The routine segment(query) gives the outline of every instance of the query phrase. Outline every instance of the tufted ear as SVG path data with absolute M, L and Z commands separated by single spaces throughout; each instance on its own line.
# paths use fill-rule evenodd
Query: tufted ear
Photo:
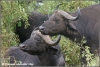
M 53 48 L 52 46 L 48 48 L 48 52 L 51 54 L 55 55 L 56 54 L 58 50 L 55 48 Z
M 79 31 L 77 30 L 75 26 L 71 23 L 68 23 L 66 27 L 67 27 L 67 33 L 74 36 L 80 35 Z

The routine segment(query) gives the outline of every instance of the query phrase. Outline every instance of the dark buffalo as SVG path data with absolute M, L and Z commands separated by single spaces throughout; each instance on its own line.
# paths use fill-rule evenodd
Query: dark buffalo
M 80 42 L 82 38 L 83 35 L 85 37 L 87 41 L 86 44 L 82 45 L 85 46 L 89 46 L 90 48 L 91 53 L 97 54 L 98 53 L 99 45 L 99 21 L 100 23 L 99 18 L 100 4 L 95 4 L 97 5 L 93 5 L 86 8 L 79 10 L 81 9 L 78 9 L 78 15 L 75 17 L 71 16 L 74 15 L 76 15 L 77 13 L 77 12 L 75 13 L 68 14 L 68 13 L 62 10 L 55 10 L 53 14 L 49 17 L 49 20 L 48 20 L 39 27 L 40 32 L 44 33 L 42 34 L 54 35 L 61 34 L 65 36 L 66 37 L 70 38 L 72 40 L 76 39 L 74 38 L 78 39 L 75 41 Z
M 24 20 L 20 20 L 17 22 L 21 22 L 21 26 L 20 28 L 17 23 L 16 27 L 16 33 L 19 37 L 21 43 L 28 39 L 30 36 L 34 28 L 38 27 L 39 26 L 44 23 L 44 20 L 45 22 L 48 18 L 48 15 L 47 14 L 43 14 L 36 12 L 32 12 L 28 18 L 28 22 L 30 25 L 31 26 L 27 26 L 29 27 L 25 29 L 25 21 Z
M 23 65 L 24 64 L 30 64 L 30 63 L 34 65 L 35 66 L 40 66 L 41 64 L 40 60 L 39 60 L 38 56 L 34 55 L 34 56 L 22 51 L 19 47 L 10 47 L 7 51 L 5 57 L 5 58 L 10 57 L 10 62 L 11 64 L 16 62 L 17 61 L 21 61 Z
M 36 30 L 32 32 L 31 37 L 20 45 L 21 50 L 22 50 L 29 53 L 29 54 L 34 55 L 38 55 L 39 58 L 41 63 L 41 66 L 64 66 L 65 64 L 65 62 L 60 48 L 58 44 L 60 40 L 61 36 L 60 35 L 56 41 L 51 41 L 49 36 L 47 35 L 43 35 L 38 31 L 40 30 Z M 56 46 L 49 46 L 52 44 L 56 44 Z

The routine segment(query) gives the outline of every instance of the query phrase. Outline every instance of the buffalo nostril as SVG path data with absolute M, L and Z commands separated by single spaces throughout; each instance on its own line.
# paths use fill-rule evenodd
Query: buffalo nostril
M 41 25 L 39 28 L 40 31 L 43 31 L 44 29 L 43 25 L 42 27 Z
M 22 49 L 26 49 L 26 46 L 23 44 L 21 44 L 20 47 Z

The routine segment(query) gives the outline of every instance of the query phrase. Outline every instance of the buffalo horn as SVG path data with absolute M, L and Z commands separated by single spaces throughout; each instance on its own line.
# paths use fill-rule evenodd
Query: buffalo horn
M 80 10 L 78 6 L 77 10 L 78 8 L 78 15 L 75 17 L 72 16 L 66 12 L 61 10 L 58 11 L 60 14 L 69 20 L 77 20 L 78 19 L 80 14 Z
M 38 30 L 39 27 L 37 27 L 32 31 Z
M 45 42 L 49 45 L 54 46 L 58 44 L 61 38 L 61 35 L 59 35 L 56 41 L 52 41 L 50 37 L 48 36 L 50 35 L 46 35 L 40 34 L 42 33 L 38 31 L 38 33 L 37 31 L 38 35 L 40 35 Z

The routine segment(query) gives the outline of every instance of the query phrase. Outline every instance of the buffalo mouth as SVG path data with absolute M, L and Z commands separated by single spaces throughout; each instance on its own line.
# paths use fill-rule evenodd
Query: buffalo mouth
M 39 30 L 43 35 L 47 35 L 49 34 L 43 31 Z
M 46 31 L 44 31 L 38 30 L 42 33 L 40 34 L 52 36 L 58 35 L 60 35 L 52 32 Z

